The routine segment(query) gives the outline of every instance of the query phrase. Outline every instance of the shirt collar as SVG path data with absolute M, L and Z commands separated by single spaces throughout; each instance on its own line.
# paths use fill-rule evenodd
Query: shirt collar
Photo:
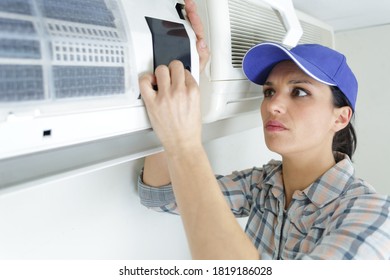
M 271 191 L 274 197 L 279 199 L 284 196 L 284 186 L 282 172 L 282 161 L 272 160 L 265 166 L 265 170 L 266 176 L 264 180 L 264 183 L 270 187 L 271 187 L 270 191 Z
M 309 186 L 303 192 L 307 197 L 316 207 L 321 208 L 338 197 L 343 193 L 345 189 L 353 179 L 355 173 L 354 168 L 350 159 L 347 155 L 343 154 L 338 154 L 342 159 Z
M 354 176 L 355 171 L 350 158 L 345 154 L 338 153 L 334 158 L 341 158 L 341 160 L 337 163 L 314 182 L 301 192 L 317 207 L 321 208 L 338 197 L 342 193 Z M 284 187 L 282 173 L 282 162 L 273 160 L 266 166 L 268 166 L 264 183 L 268 185 L 272 186 L 271 191 L 276 198 L 284 197 Z

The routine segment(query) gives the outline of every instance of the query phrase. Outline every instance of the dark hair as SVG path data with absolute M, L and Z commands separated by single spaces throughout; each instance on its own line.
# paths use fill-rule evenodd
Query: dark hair
M 356 149 L 357 141 L 356 133 L 354 128 L 351 122 L 354 118 L 354 113 L 351 120 L 345 128 L 341 130 L 336 133 L 333 139 L 332 147 L 333 151 L 341 152 L 348 155 L 351 159 Z M 349 106 L 352 108 L 349 103 L 346 97 L 338 87 L 331 86 L 331 90 L 333 95 L 333 103 L 335 107 L 340 108 L 345 106 Z

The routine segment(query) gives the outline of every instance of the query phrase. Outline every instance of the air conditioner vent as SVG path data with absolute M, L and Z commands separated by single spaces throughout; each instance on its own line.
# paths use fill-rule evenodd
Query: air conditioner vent
M 330 31 L 326 29 L 322 28 L 318 26 L 302 20 L 301 19 L 300 23 L 304 32 L 299 43 L 299 44 L 310 43 L 315 43 L 324 45 L 330 47 L 332 47 L 332 35 Z
M 248 49 L 257 44 L 264 41 L 268 41 L 281 42 L 285 34 L 285 29 L 275 12 L 270 8 L 255 6 L 244 1 L 240 0 L 229 0 L 229 7 L 231 31 L 232 59 L 233 68 L 241 68 L 242 59 Z
M 277 13 L 271 7 L 263 6 L 255 6 L 245 1 L 239 0 L 229 0 L 229 10 L 231 33 L 232 64 L 234 68 L 242 68 L 242 60 L 247 50 L 259 43 L 267 41 L 282 43 L 286 31 Z M 325 45 L 330 45 L 331 35 L 329 31 L 313 24 L 300 20 L 301 25 L 304 32 L 302 37 L 299 43 L 317 43 Z

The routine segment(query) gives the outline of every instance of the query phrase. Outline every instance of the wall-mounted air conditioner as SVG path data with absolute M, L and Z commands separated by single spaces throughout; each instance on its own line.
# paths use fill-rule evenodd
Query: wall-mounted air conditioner
M 302 42 L 317 42 L 330 46 L 334 45 L 332 29 L 317 20 L 298 12 L 292 12 L 291 0 L 197 0 L 199 13 L 203 20 L 212 56 L 205 72 L 199 77 L 199 67 L 195 36 L 183 10 L 183 1 L 160 0 L 0 0 L 0 160 L 27 154 L 126 134 L 150 128 L 146 112 L 139 95 L 138 78 L 141 73 L 153 71 L 155 66 L 162 63 L 166 64 L 173 59 L 181 59 L 200 83 L 202 94 L 202 107 L 205 123 L 231 117 L 258 109 L 261 90 L 247 82 L 241 70 L 241 60 L 246 50 L 262 41 L 291 42 L 291 21 L 285 18 L 297 15 L 303 30 Z
M 140 73 L 153 71 L 154 63 L 164 63 L 175 58 L 184 60 L 198 78 L 198 57 L 196 51 L 194 35 L 189 23 L 181 15 L 181 5 L 171 0 L 148 0 L 142 1 L 122 0 L 0 0 L 0 159 L 8 158 L 31 153 L 120 135 L 151 128 L 142 102 L 139 98 L 138 78 Z

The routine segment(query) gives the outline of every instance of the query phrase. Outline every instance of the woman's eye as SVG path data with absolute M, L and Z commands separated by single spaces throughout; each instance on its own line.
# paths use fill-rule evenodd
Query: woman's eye
M 274 94 L 274 90 L 270 89 L 264 89 L 263 91 L 264 97 L 272 97 Z
M 293 91 L 293 96 L 298 97 L 303 97 L 309 95 L 309 93 L 307 91 L 300 88 L 295 88 Z

